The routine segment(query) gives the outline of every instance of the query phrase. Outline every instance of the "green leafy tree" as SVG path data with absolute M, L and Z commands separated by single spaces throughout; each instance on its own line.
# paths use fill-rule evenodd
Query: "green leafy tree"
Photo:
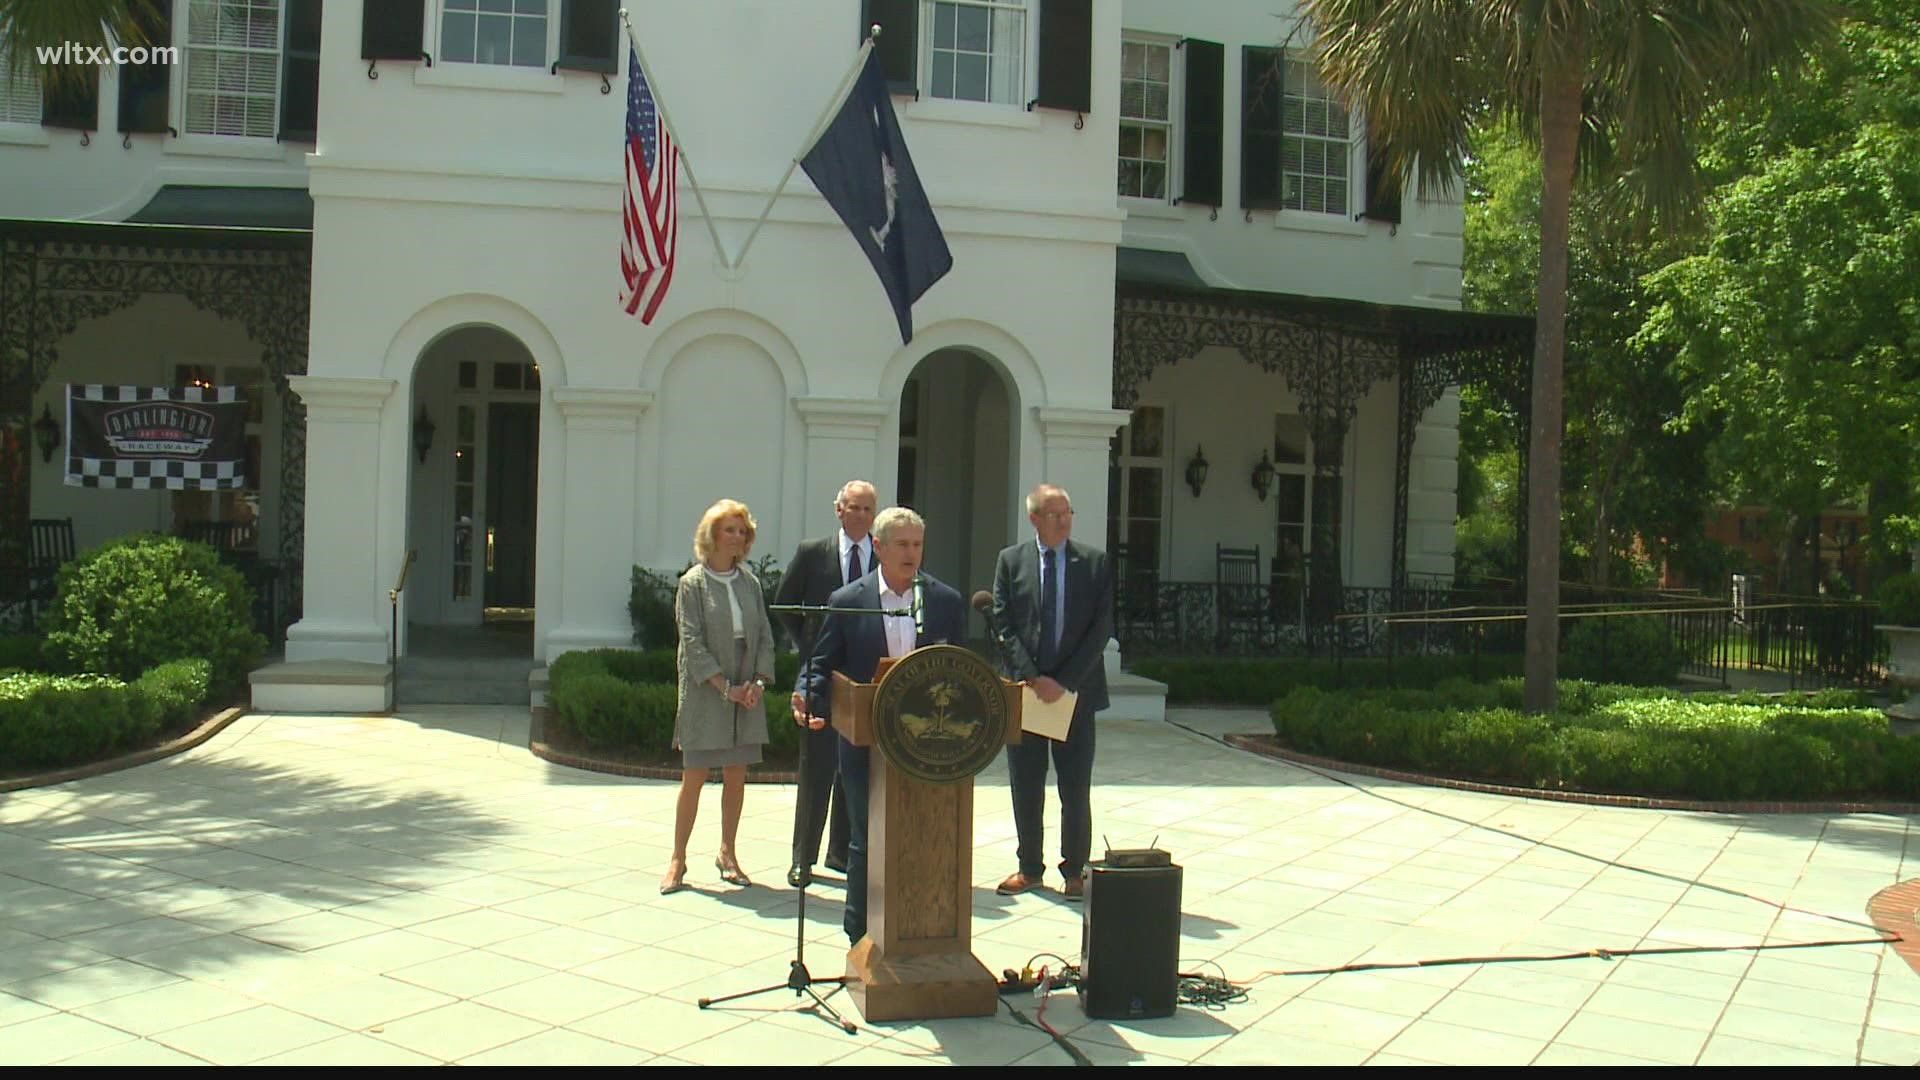
M 114 39 L 126 45 L 151 45 L 135 23 L 135 12 L 154 0 L 0 0 L 0 47 L 12 71 L 38 70 L 44 86 L 78 88 L 99 74 L 95 66 L 76 64 L 40 64 L 37 51 L 42 48 L 57 49 L 66 42 L 90 46 L 106 46 L 110 30 Z
M 1662 220 L 1684 216 L 1698 197 L 1690 130 L 1712 103 L 1763 82 L 1778 69 L 1796 65 L 1825 38 L 1835 10 L 1830 0 L 1303 0 L 1302 9 L 1317 29 L 1322 74 L 1360 108 L 1390 172 L 1415 177 L 1422 192 L 1451 188 L 1460 174 L 1475 126 L 1489 116 L 1505 120 L 1539 144 L 1542 163 L 1541 244 L 1530 449 L 1526 708 L 1537 712 L 1552 709 L 1556 696 L 1560 459 L 1571 202 L 1577 173 L 1605 180 L 1622 201 Z

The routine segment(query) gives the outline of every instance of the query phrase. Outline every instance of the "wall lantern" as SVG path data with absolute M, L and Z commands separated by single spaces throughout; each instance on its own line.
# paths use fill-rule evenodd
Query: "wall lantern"
M 43 405 L 43 414 L 32 425 L 37 445 L 42 454 L 43 463 L 50 462 L 54 452 L 60 445 L 62 433 L 60 424 L 55 420 L 50 411 L 50 406 Z
M 425 459 L 432 446 L 436 427 L 422 404 L 412 426 L 413 444 L 420 462 L 424 464 Z
M 1266 499 L 1273 486 L 1275 470 L 1268 453 L 1264 449 L 1261 461 L 1254 466 L 1251 477 L 1252 486 L 1261 502 Z
M 1195 456 L 1188 462 L 1185 472 L 1185 478 L 1195 497 L 1199 496 L 1206 480 L 1209 468 L 1209 464 L 1205 458 L 1202 449 L 1197 444 Z

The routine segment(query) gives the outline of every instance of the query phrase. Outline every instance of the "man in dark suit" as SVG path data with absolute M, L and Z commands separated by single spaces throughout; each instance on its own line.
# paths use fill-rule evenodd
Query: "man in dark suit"
M 1106 553 L 1070 539 L 1073 512 L 1067 491 L 1043 482 L 1025 500 L 1035 538 L 1003 549 L 996 564 L 992 609 L 1009 679 L 1025 680 L 1043 702 L 1054 703 L 1067 691 L 1077 695 L 1067 739 L 1058 742 L 1031 736 L 1007 749 L 1020 867 L 996 888 L 1001 895 L 1019 894 L 1041 886 L 1044 869 L 1044 792 L 1050 751 L 1061 801 L 1061 870 L 1066 898 L 1079 901 L 1084 893 L 1084 873 L 1091 854 L 1090 784 L 1095 747 L 1094 714 L 1109 706 L 1103 654 L 1113 631 L 1113 581 Z
M 811 657 L 802 667 L 791 704 L 796 722 L 812 731 L 826 731 L 837 742 L 841 777 L 847 794 L 850 820 L 849 867 L 844 926 L 851 945 L 865 937 L 867 908 L 869 748 L 854 746 L 830 730 L 831 680 L 835 671 L 861 682 L 871 681 L 881 657 L 901 657 L 921 645 L 966 643 L 965 608 L 958 591 L 921 572 L 925 522 L 910 508 L 892 507 L 878 514 L 873 531 L 879 570 L 833 592 L 829 602 L 836 607 L 918 612 L 915 616 L 835 614 L 827 616 Z
M 832 535 L 801 543 L 782 578 L 774 603 L 824 605 L 841 586 L 860 580 L 874 568 L 872 540 L 869 534 L 877 508 L 877 495 L 872 484 L 858 479 L 845 483 L 833 505 L 841 527 Z M 837 738 L 830 729 L 803 733 L 805 748 L 798 779 L 789 884 L 797 888 L 810 883 L 812 867 L 819 858 L 823 827 L 831 820 L 825 861 L 828 868 L 846 874 L 849 829 L 847 795 L 837 773 Z M 803 661 L 812 655 L 820 620 L 784 613 L 779 616 Z

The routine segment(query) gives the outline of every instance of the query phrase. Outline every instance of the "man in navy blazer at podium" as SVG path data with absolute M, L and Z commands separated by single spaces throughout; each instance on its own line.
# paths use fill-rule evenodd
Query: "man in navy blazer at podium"
M 830 607 L 908 612 L 902 615 L 828 614 L 811 655 L 802 666 L 791 703 L 796 723 L 815 731 L 830 724 L 832 676 L 837 671 L 859 682 L 871 682 L 881 657 L 902 657 L 917 647 L 934 644 L 965 645 L 965 608 L 958 591 L 922 572 L 925 521 L 911 509 L 890 506 L 876 517 L 872 531 L 878 570 L 833 592 Z M 868 858 L 869 748 L 854 746 L 843 737 L 838 742 L 839 766 L 850 809 L 849 867 L 844 926 L 851 945 L 866 935 Z

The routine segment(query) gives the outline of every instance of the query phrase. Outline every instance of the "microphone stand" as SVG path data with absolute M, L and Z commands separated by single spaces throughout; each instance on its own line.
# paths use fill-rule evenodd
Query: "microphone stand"
M 857 1033 L 857 1027 L 834 1009 L 814 987 L 823 983 L 844 987 L 846 979 L 842 976 L 819 978 L 812 976 L 804 961 L 807 898 L 811 875 L 801 879 L 797 889 L 796 948 L 785 982 L 714 998 L 698 998 L 697 1007 L 704 1010 L 714 1005 L 776 991 L 790 990 L 797 996 L 803 993 L 811 998 L 821 1019 L 830 1021 L 850 1035 Z M 769 605 L 770 611 L 810 615 L 838 613 L 874 614 L 871 609 L 838 609 L 822 605 L 793 604 L 789 605 Z M 803 731 L 799 741 L 799 770 L 805 772 L 810 731 Z

